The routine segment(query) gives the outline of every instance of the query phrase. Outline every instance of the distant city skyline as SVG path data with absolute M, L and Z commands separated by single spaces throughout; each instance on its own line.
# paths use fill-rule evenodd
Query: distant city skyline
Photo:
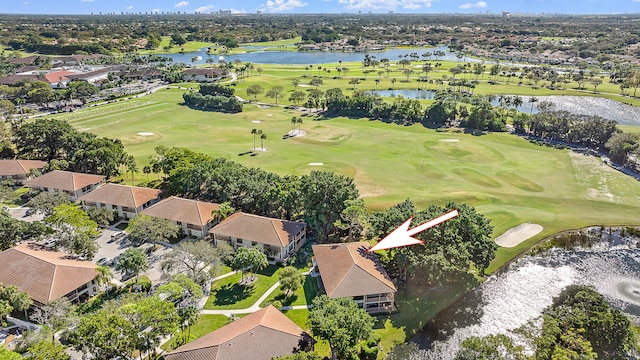
M 398 13 L 459 13 L 463 14 L 496 13 L 505 12 L 539 14 L 543 13 L 576 14 L 595 14 L 640 13 L 640 0 L 245 0 L 241 1 L 227 0 L 62 0 L 55 1 L 44 0 L 1 0 L 0 13 L 21 14 L 64 14 L 151 13 L 210 13 L 225 10 L 234 13 L 255 13 L 259 11 L 263 13 L 387 13 L 391 11 Z

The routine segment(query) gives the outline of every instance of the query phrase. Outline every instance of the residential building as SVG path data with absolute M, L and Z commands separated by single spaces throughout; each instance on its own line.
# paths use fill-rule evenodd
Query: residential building
M 219 209 L 219 204 L 193 200 L 172 196 L 161 201 L 143 210 L 142 213 L 151 216 L 167 219 L 179 226 L 186 235 L 194 236 L 200 238 L 204 237 L 211 228 L 213 224 L 213 217 L 212 212 Z
M 242 359 L 261 360 L 271 360 L 272 358 L 289 355 L 299 350 L 309 350 L 315 341 L 297 325 L 270 304 L 263 309 L 241 318 L 229 324 L 180 347 L 169 353 L 164 355 L 164 360 L 238 360 Z
M 384 268 L 375 254 L 366 251 L 371 247 L 367 242 L 354 242 L 350 243 L 313 245 L 314 265 L 320 273 L 321 285 L 330 298 L 352 297 L 358 305 L 369 313 L 390 312 L 395 310 L 394 300 L 396 288 Z
M 190 68 L 181 72 L 183 81 L 194 81 L 202 83 L 213 82 L 221 80 L 229 75 L 227 71 L 225 70 L 209 68 Z
M 306 241 L 306 226 L 305 222 L 289 221 L 239 212 L 233 214 L 215 226 L 210 232 L 216 245 L 222 242 L 226 242 L 235 248 L 240 247 L 254 247 L 258 248 L 266 254 L 271 260 L 280 261 L 285 261 L 288 257 L 296 252 Z
M 132 218 L 145 209 L 160 200 L 161 194 L 160 190 L 142 187 L 131 186 L 109 183 L 94 190 L 84 195 L 79 198 L 85 208 L 95 207 L 100 208 L 105 208 L 109 210 L 117 210 L 118 216 L 122 218 Z
M 69 197 L 71 201 L 75 201 L 83 195 L 105 183 L 105 176 L 72 172 L 66 171 L 55 170 L 40 176 L 31 180 L 26 181 L 25 184 L 31 189 L 36 189 L 40 191 L 51 192 L 57 190 L 65 192 Z
M 12 159 L 10 160 L 0 160 L 0 181 L 4 180 L 13 179 L 22 184 L 25 180 L 29 180 L 33 177 L 30 175 L 32 170 L 42 172 L 47 163 L 39 160 L 24 160 Z
M 96 270 L 97 265 L 91 262 L 76 259 L 72 255 L 62 252 L 53 250 L 49 248 L 35 243 L 27 242 L 6 250 L 0 253 L 0 283 L 6 286 L 13 285 L 30 296 L 36 305 L 43 305 L 65 295 L 71 302 L 81 302 L 97 293 L 98 285 L 95 280 L 98 274 Z

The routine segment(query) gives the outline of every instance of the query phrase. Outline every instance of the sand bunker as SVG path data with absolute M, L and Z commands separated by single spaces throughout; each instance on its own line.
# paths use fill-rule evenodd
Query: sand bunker
M 312 162 L 307 164 L 310 166 L 322 166 L 325 164 L 321 162 Z
M 260 120 L 252 120 L 251 123 L 262 123 L 262 121 Z
M 271 117 L 274 115 L 272 114 L 266 114 L 266 116 Z
M 526 240 L 539 233 L 544 229 L 541 225 L 528 223 L 524 223 L 510 229 L 495 239 L 495 242 L 500 246 L 509 248 L 514 247 Z
M 450 143 L 454 142 L 458 142 L 461 140 L 459 139 L 441 139 L 438 141 L 443 142 L 450 142 Z
M 306 131 L 304 130 L 292 130 L 287 133 L 288 138 L 289 137 L 302 137 L 306 135 Z
M 155 135 L 154 133 L 150 132 L 138 132 L 137 135 L 142 136 L 151 136 Z
M 299 87 L 310 87 L 310 85 L 308 84 L 298 84 Z

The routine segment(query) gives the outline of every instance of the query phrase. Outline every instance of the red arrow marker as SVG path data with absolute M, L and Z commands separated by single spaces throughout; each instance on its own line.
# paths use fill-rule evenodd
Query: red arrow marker
M 388 249 L 412 245 L 423 243 L 423 241 L 413 238 L 413 236 L 421 232 L 459 215 L 457 209 L 450 212 L 416 227 L 409 229 L 412 218 L 410 218 L 380 241 L 374 246 L 367 251 L 371 252 L 379 250 Z

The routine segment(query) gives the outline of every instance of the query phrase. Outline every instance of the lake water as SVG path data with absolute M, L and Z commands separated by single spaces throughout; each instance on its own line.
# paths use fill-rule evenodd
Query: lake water
M 316 52 L 306 51 L 302 52 L 298 51 L 257 51 L 241 54 L 220 56 L 216 55 L 208 56 L 206 47 L 196 52 L 179 54 L 162 54 L 162 56 L 171 58 L 175 62 L 180 62 L 189 65 L 196 65 L 205 64 L 208 57 L 212 58 L 217 62 L 221 58 L 228 62 L 238 59 L 244 62 L 271 64 L 314 64 L 335 63 L 340 61 L 347 62 L 359 62 L 363 60 L 366 53 L 356 52 Z M 437 59 L 458 61 L 455 53 L 449 51 L 447 47 L 436 47 L 434 48 L 394 48 L 383 51 L 370 52 L 369 55 L 375 56 L 377 60 L 385 58 L 393 61 L 406 54 L 417 53 L 419 56 L 426 52 L 433 52 L 437 50 L 444 51 L 446 56 Z M 480 60 L 465 57 L 459 61 L 464 62 L 475 62 Z M 248 46 L 247 49 L 252 50 L 259 50 L 261 46 Z M 201 56 L 202 58 L 194 63 L 191 58 Z M 437 60 L 433 56 L 431 60 Z M 421 61 L 426 58 L 420 57 Z
M 486 336 L 492 334 L 505 334 L 518 339 L 511 331 L 539 318 L 542 313 L 567 286 L 576 284 L 592 286 L 606 298 L 610 305 L 630 315 L 636 322 L 640 320 L 640 251 L 637 238 L 621 238 L 614 233 L 610 240 L 606 232 L 598 241 L 592 248 L 575 250 L 553 249 L 537 256 L 527 256 L 517 261 L 498 274 L 493 276 L 466 296 L 442 312 L 407 344 L 400 346 L 391 358 L 395 360 L 453 359 L 463 339 L 473 336 Z

